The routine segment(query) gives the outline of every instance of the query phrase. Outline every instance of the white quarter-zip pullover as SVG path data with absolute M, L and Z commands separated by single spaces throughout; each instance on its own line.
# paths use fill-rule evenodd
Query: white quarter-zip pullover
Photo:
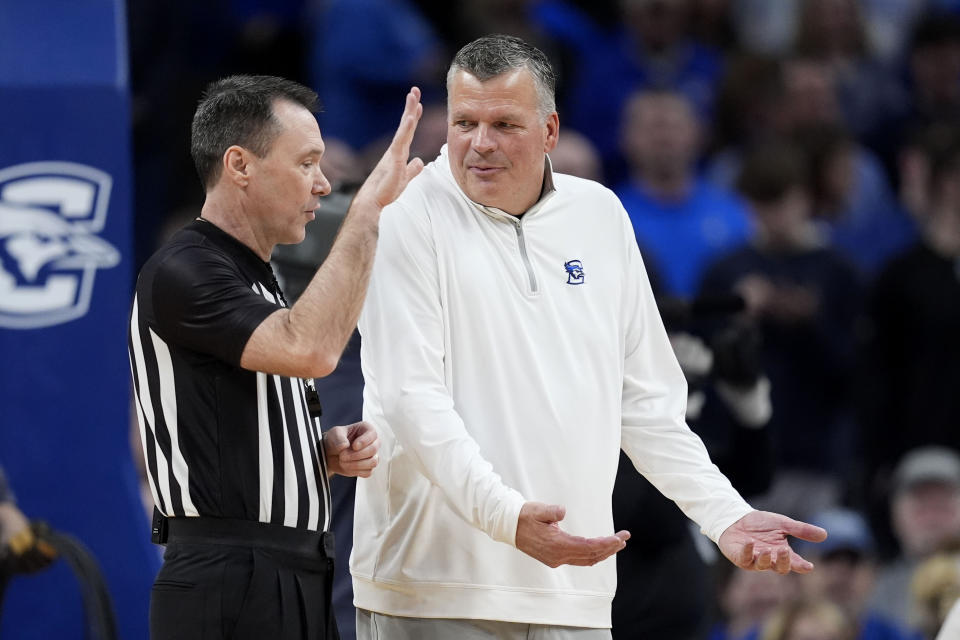
M 628 216 L 612 192 L 596 183 L 547 171 L 542 198 L 520 218 L 471 201 L 455 183 L 445 148 L 383 213 L 375 267 L 361 321 L 365 419 L 375 424 L 382 440 L 381 463 L 371 478 L 358 481 L 352 564 L 356 607 L 399 616 L 468 618 L 589 627 L 609 627 L 611 602 L 616 588 L 616 564 L 612 557 L 594 566 L 549 568 L 513 546 L 520 507 L 528 500 L 566 506 L 563 530 L 586 538 L 613 534 L 611 499 L 621 446 L 638 469 L 716 541 L 725 528 L 752 510 L 710 460 L 702 443 L 684 422 L 687 388 L 657 311 Z

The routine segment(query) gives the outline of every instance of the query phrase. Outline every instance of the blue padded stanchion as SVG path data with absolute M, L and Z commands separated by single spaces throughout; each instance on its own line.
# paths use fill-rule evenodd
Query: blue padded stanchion
M 117 0 L 5 0 L 0 3 L 0 459 L 22 511 L 81 541 L 92 553 L 103 574 L 116 612 L 119 638 L 146 639 L 150 585 L 159 565 L 158 549 L 149 543 L 149 528 L 130 449 L 130 376 L 126 353 L 126 326 L 132 291 L 130 125 L 124 3 Z M 6 591 L 0 637 L 23 639 L 83 639 L 85 626 L 81 591 L 65 562 L 58 562 L 52 569 L 34 576 L 13 578 Z

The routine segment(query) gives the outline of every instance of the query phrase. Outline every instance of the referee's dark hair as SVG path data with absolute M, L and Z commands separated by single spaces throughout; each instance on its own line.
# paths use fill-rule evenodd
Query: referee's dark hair
M 237 145 L 249 150 L 259 157 L 266 156 L 273 141 L 280 132 L 280 126 L 273 114 L 273 102 L 282 99 L 298 104 L 315 113 L 318 109 L 318 96 L 314 91 L 298 83 L 278 77 L 258 75 L 235 75 L 212 82 L 206 89 L 194 115 L 191 133 L 191 154 L 204 189 L 212 187 L 220 177 L 223 154 L 230 146 Z

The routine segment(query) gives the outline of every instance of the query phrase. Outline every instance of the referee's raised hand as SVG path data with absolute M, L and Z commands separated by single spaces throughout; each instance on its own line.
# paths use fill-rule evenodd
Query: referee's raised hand
M 240 366 L 254 371 L 306 378 L 326 377 L 335 369 L 346 345 L 353 333 L 364 301 L 376 250 L 381 211 L 401 194 L 411 180 L 423 170 L 423 162 L 418 158 L 409 161 L 410 146 L 423 109 L 420 103 L 420 90 L 414 86 L 407 95 L 403 114 L 391 144 L 355 196 L 328 255 L 314 277 L 292 307 L 279 310 L 267 318 L 247 341 Z M 317 198 L 329 192 L 329 184 L 321 174 L 310 192 L 311 207 L 316 206 Z M 309 130 L 315 131 L 318 146 L 320 137 L 315 120 Z M 268 257 L 276 243 L 272 243 L 264 257 Z
M 421 172 L 424 166 L 421 159 L 408 160 L 410 148 L 416 128 L 422 114 L 423 108 L 420 99 L 421 93 L 417 87 L 413 87 L 407 95 L 403 115 L 390 145 L 378 163 L 363 184 L 355 197 L 355 201 L 367 201 L 381 209 L 394 201 L 402 192 L 411 179 Z
M 629 532 L 624 530 L 610 536 L 587 538 L 572 535 L 562 530 L 559 525 L 565 516 L 565 508 L 558 505 L 549 505 L 538 502 L 526 502 L 521 509 L 517 529 L 515 544 L 518 549 L 552 568 L 565 564 L 583 566 L 591 566 L 609 557 L 624 548 L 630 536 Z

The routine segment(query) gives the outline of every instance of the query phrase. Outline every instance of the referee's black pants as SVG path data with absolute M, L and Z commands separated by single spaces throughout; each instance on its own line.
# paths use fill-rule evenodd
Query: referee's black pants
M 151 640 L 340 640 L 331 606 L 333 561 L 321 552 L 308 554 L 300 552 L 217 542 L 200 542 L 187 538 L 168 540 L 163 564 L 152 589 L 150 611 Z

